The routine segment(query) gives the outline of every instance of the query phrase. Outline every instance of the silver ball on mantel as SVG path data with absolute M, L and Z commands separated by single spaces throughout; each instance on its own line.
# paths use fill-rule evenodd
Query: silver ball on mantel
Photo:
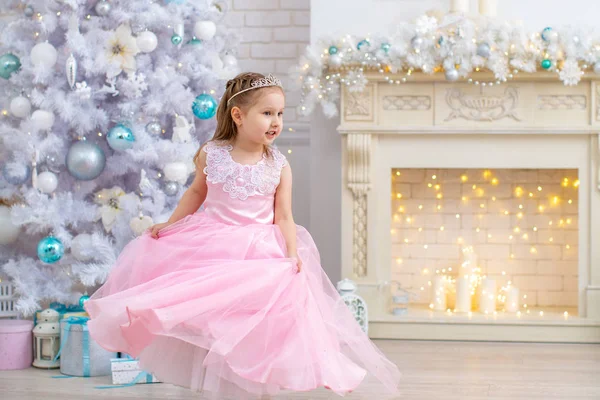
M 421 48 L 423 44 L 423 38 L 419 37 L 420 36 L 416 36 L 411 39 L 411 44 L 412 48 L 416 50 Z
M 104 0 L 100 0 L 95 6 L 95 10 L 98 16 L 107 16 L 109 13 L 111 9 L 111 5 L 108 1 Z
M 162 128 L 159 122 L 157 121 L 153 121 L 148 123 L 145 127 L 145 129 L 148 134 L 155 135 L 160 135 L 162 132 Z
M 459 78 L 459 74 L 457 70 L 453 68 L 452 69 L 446 70 L 445 73 L 446 80 L 451 81 L 453 82 L 458 80 Z
M 173 181 L 169 181 L 164 184 L 164 188 L 163 189 L 166 195 L 170 196 L 174 196 L 178 193 L 179 189 L 179 184 Z
M 598 62 L 594 65 L 594 73 L 600 75 L 600 61 Z
M 35 14 L 33 6 L 29 5 L 27 5 L 24 9 L 24 15 L 27 17 L 31 17 Z
M 484 58 L 488 58 L 489 57 L 491 53 L 491 49 L 488 43 L 480 43 L 477 47 L 477 55 Z

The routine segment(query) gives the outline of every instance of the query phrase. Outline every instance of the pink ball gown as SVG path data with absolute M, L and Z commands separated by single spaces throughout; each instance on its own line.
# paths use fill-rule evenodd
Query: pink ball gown
M 355 397 L 362 389 L 366 395 L 380 389 L 377 399 L 398 394 L 399 370 L 370 340 L 360 327 L 321 267 L 318 251 L 309 233 L 302 226 L 297 226 L 297 247 L 303 266 L 299 273 L 292 258 L 288 258 L 284 238 L 278 226 L 274 224 L 274 198 L 281 171 L 288 164 L 284 155 L 272 146 L 272 157 L 265 157 L 254 165 L 241 165 L 230 156 L 231 146 L 211 141 L 203 148 L 207 155 L 206 176 L 208 191 L 203 210 L 188 216 L 160 231 L 158 239 L 153 239 L 147 232 L 130 242 L 121 253 L 105 284 L 84 305 L 91 318 L 88 325 L 93 339 L 106 349 L 124 352 L 139 358 L 141 367 L 161 380 L 205 393 L 212 398 L 255 399 L 285 391 L 307 391 L 324 386 L 341 396 Z

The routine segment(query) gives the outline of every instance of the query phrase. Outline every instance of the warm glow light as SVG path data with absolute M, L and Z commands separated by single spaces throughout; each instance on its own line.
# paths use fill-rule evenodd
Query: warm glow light
M 537 190 L 541 192 L 543 190 L 541 186 L 539 186 L 538 185 Z
M 498 185 L 499 183 L 498 179 L 497 178 L 493 178 L 491 182 L 493 185 Z
M 402 198 L 402 194 L 401 193 L 397 193 L 396 195 L 397 199 L 401 199 Z
M 580 181 L 579 180 L 575 180 L 573 184 L 574 187 L 578 187 L 580 185 Z
M 521 187 L 517 187 L 515 190 L 515 196 L 520 197 L 523 195 L 523 189 Z
M 434 180 L 438 177 L 436 175 L 432 175 L 432 179 Z
M 485 170 L 483 174 L 484 178 L 487 179 L 491 176 L 491 171 L 489 170 Z
M 468 181 L 468 179 L 467 175 L 462 175 L 461 178 L 461 180 L 463 183 Z
M 443 197 L 441 193 L 438 193 L 436 196 L 437 199 L 442 199 Z
M 400 176 L 401 175 L 400 171 L 396 171 L 396 176 Z

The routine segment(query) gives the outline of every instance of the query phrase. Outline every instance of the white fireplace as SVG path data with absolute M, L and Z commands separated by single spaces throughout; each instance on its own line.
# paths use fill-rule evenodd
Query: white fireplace
M 567 87 L 548 74 L 520 75 L 502 85 L 484 87 L 466 83 L 448 83 L 433 76 L 413 76 L 408 84 L 391 84 L 376 73 L 366 75 L 369 83 L 363 92 L 343 92 L 339 133 L 343 135 L 342 236 L 342 277 L 355 280 L 369 306 L 370 335 L 375 338 L 600 342 L 600 141 L 600 81 L 584 80 L 577 86 Z M 477 271 L 472 272 L 474 295 L 470 311 L 457 309 L 457 286 L 464 250 L 470 248 L 475 255 Z M 407 313 L 395 315 L 382 296 L 391 281 L 411 294 Z M 477 305 L 485 280 L 494 287 L 494 305 L 484 313 Z M 443 304 L 436 304 L 433 294 L 442 281 L 446 286 Z M 472 78 L 486 81 L 484 74 Z

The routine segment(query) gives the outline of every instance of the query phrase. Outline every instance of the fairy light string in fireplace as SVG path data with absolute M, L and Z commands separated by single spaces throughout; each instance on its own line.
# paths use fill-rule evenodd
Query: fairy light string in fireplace
M 500 215 L 514 221 L 510 226 L 509 243 L 530 243 L 530 236 L 538 232 L 540 228 L 545 228 L 548 234 L 546 244 L 553 244 L 555 234 L 573 225 L 573 218 L 561 216 L 555 219 L 549 219 L 547 228 L 534 225 L 528 228 L 521 225 L 526 211 L 535 212 L 539 215 L 543 215 L 550 209 L 565 206 L 562 210 L 568 213 L 570 208 L 577 212 L 577 206 L 573 201 L 573 196 L 569 195 L 565 196 L 544 189 L 543 184 L 539 183 L 528 189 L 521 183 L 512 189 L 513 199 L 523 199 L 518 202 L 518 211 L 512 212 L 507 209 L 500 209 Z M 409 213 L 406 206 L 401 203 L 393 214 L 393 222 L 407 224 L 415 228 L 418 236 L 423 236 L 424 226 L 419 224 L 418 213 L 424 210 L 423 203 L 415 207 L 419 212 Z M 438 213 L 443 212 L 442 198 L 444 199 L 443 186 L 439 181 L 437 174 L 432 174 L 426 184 L 427 189 L 436 200 L 434 212 Z M 478 199 L 486 195 L 485 189 L 476 183 L 471 185 L 471 195 L 461 195 L 461 202 L 465 205 L 475 206 L 484 210 L 489 207 Z M 427 276 L 441 275 L 450 284 L 457 284 L 452 267 L 436 269 L 432 271 L 427 267 L 422 267 L 421 274 Z M 486 277 L 482 272 L 480 266 L 476 265 L 469 277 L 471 295 L 475 295 L 477 288 Z M 514 286 L 510 280 L 499 288 L 496 300 L 504 311 L 508 293 Z M 560 182 L 560 186 L 565 189 L 577 191 L 581 182 L 576 178 L 564 177 Z M 482 174 L 484 180 L 488 185 L 497 186 L 501 183 L 499 178 L 490 170 L 484 170 Z M 524 311 L 517 311 L 516 316 L 521 317 L 522 313 L 531 314 L 526 293 L 521 295 L 522 301 L 520 308 Z M 405 197 L 402 191 L 396 191 L 393 184 L 392 199 L 403 201 Z M 465 243 L 465 239 L 460 236 L 456 238 L 456 244 L 473 251 L 473 247 Z M 460 177 L 460 184 L 469 185 L 469 175 L 463 173 Z M 539 202 L 534 209 L 525 206 L 525 200 L 535 200 Z M 392 174 L 392 184 L 403 174 L 399 169 Z M 573 251 L 571 243 L 565 243 L 563 251 L 568 252 Z M 535 254 L 538 250 L 536 245 L 532 244 L 529 249 L 530 254 Z M 401 243 L 409 244 L 413 242 L 410 237 L 403 237 Z M 476 222 L 475 232 L 480 233 L 482 229 L 480 223 Z M 488 231 L 486 243 L 494 239 L 493 234 Z M 404 260 L 398 256 L 395 264 L 402 265 Z M 447 229 L 443 223 L 437 229 L 442 232 Z M 483 220 L 483 215 L 478 213 L 475 221 Z M 462 219 L 462 213 L 455 213 L 455 219 Z M 422 243 L 424 250 L 428 251 L 429 243 Z M 392 227 L 391 234 L 398 235 L 398 230 Z M 515 253 L 510 253 L 509 260 L 515 259 Z M 563 317 L 568 318 L 569 312 L 564 310 Z M 497 202 L 496 196 L 491 196 L 491 202 Z M 449 315 L 453 314 L 453 310 L 448 308 L 446 311 Z M 427 286 L 432 287 L 432 281 L 428 280 Z M 421 285 L 420 290 L 425 291 L 426 287 Z M 506 276 L 507 272 L 503 269 L 502 276 Z M 544 316 L 544 311 L 540 310 L 539 315 Z M 493 315 L 497 315 L 497 311 L 493 311 Z M 433 303 L 428 307 L 433 309 Z

